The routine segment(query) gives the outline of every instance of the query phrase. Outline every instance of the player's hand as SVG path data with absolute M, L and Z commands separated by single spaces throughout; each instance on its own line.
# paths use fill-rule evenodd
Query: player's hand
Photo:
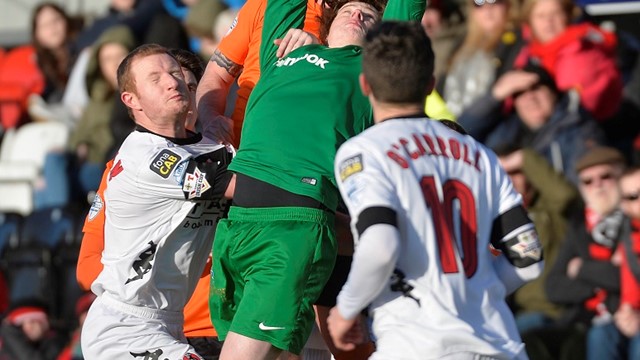
M 625 336 L 629 337 L 633 337 L 640 332 L 640 311 L 635 309 L 628 303 L 622 303 L 619 308 L 614 315 L 614 319 L 616 326 Z
M 336 348 L 345 351 L 350 351 L 355 349 L 356 345 L 360 344 L 364 342 L 364 333 L 358 317 L 349 320 L 342 317 L 337 308 L 338 307 L 333 307 L 330 311 L 329 317 L 327 319 L 327 323 L 330 334 Z
M 292 51 L 300 47 L 311 44 L 318 44 L 321 42 L 315 36 L 300 29 L 289 29 L 286 35 L 281 39 L 276 39 L 273 43 L 279 47 L 276 53 L 278 58 L 282 58 L 288 55 Z

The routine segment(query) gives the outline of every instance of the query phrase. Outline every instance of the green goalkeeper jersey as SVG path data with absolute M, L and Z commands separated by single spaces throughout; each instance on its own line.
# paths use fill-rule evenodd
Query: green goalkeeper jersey
M 333 164 L 336 152 L 341 144 L 373 124 L 372 111 L 368 100 L 360 91 L 358 77 L 361 71 L 361 47 L 355 46 L 332 48 L 322 45 L 308 45 L 295 50 L 282 60 L 276 57 L 277 48 L 273 43 L 274 39 L 282 38 L 289 28 L 299 28 L 303 25 L 307 0 L 269 0 L 266 7 L 260 54 L 261 77 L 249 98 L 241 138 L 241 146 L 229 169 L 268 183 L 293 193 L 310 197 L 320 202 L 332 210 L 336 209 L 339 195 L 334 177 Z M 385 19 L 406 20 L 419 20 L 424 12 L 425 0 L 389 0 L 384 16 Z

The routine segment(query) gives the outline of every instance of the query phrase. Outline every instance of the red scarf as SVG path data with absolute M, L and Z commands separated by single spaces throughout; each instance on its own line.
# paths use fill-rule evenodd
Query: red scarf
M 566 28 L 564 32 L 549 42 L 541 43 L 533 39 L 530 44 L 530 56 L 539 59 L 543 67 L 555 78 L 555 65 L 557 56 L 562 49 L 573 43 L 587 42 L 602 48 L 607 54 L 614 55 L 617 44 L 617 40 L 614 33 L 604 31 L 592 24 L 588 23 L 571 25 Z

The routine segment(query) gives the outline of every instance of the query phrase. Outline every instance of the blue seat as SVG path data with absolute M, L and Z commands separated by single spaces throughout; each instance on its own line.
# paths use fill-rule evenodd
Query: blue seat
M 48 208 L 35 211 L 24 219 L 22 235 L 22 243 L 25 245 L 40 245 L 52 250 L 58 246 L 68 237 L 73 235 L 74 230 L 72 217 L 62 208 Z
M 16 240 L 13 242 L 17 244 L 19 233 L 20 225 L 22 217 L 16 214 L 10 214 L 0 213 L 0 256 L 5 249 L 12 241 L 12 238 Z

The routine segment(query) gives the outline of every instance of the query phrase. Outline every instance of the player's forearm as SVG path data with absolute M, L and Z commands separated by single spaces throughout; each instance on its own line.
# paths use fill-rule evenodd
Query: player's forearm
M 503 254 L 494 259 L 493 264 L 497 274 L 501 281 L 505 286 L 508 295 L 510 294 L 528 282 L 534 280 L 542 273 L 544 266 L 544 260 L 542 260 L 526 267 L 519 268 L 511 264 Z
M 340 313 L 345 319 L 352 319 L 360 313 L 366 306 L 372 302 L 389 283 L 390 278 L 395 266 L 399 251 L 399 233 L 396 227 L 386 224 L 378 224 L 370 227 L 362 234 L 355 252 L 349 276 L 337 299 L 337 306 Z
M 216 116 L 224 114 L 226 106 L 226 100 L 228 96 L 231 84 L 222 79 L 219 75 L 215 74 L 215 70 L 210 70 L 211 64 L 207 69 L 198 87 L 196 94 L 196 101 L 199 121 L 205 122 L 213 121 Z

